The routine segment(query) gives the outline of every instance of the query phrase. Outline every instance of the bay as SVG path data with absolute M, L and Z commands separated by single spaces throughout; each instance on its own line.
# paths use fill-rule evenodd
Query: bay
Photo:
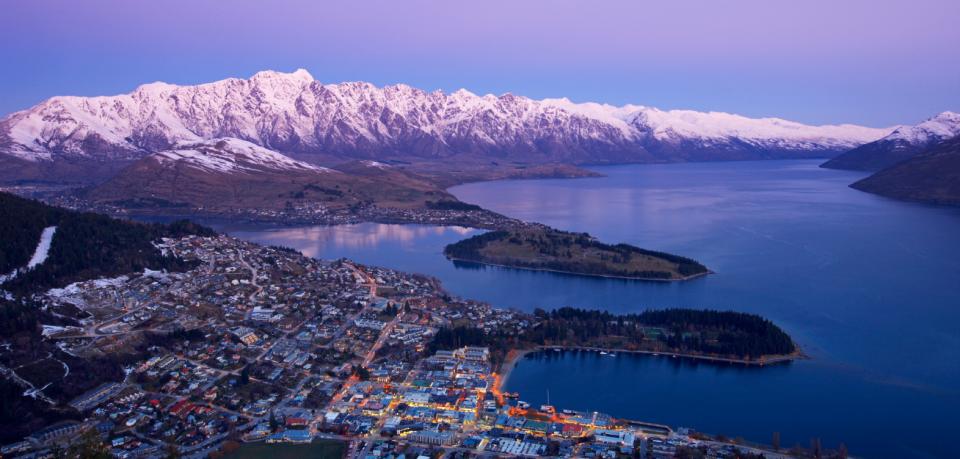
M 525 310 L 571 306 L 626 312 L 667 307 L 730 309 L 761 314 L 787 329 L 812 359 L 763 369 L 699 363 L 679 359 L 624 355 L 613 358 L 584 353 L 534 354 L 519 362 L 506 387 L 533 404 L 545 403 L 547 391 L 555 405 L 674 425 L 765 442 L 778 430 L 787 446 L 819 437 L 830 448 L 844 441 L 853 453 L 868 457 L 951 457 L 960 395 L 960 210 L 894 201 L 852 190 L 846 186 L 864 175 L 860 173 L 820 169 L 817 161 L 745 162 L 594 167 L 606 177 L 569 180 L 533 180 L 474 183 L 450 189 L 459 198 L 514 217 L 544 223 L 561 229 L 588 232 L 608 242 L 624 242 L 695 258 L 717 272 L 709 277 L 681 283 L 644 282 L 584 277 L 490 267 L 456 266 L 442 256 L 443 246 L 478 232 L 467 228 L 368 224 L 333 227 L 279 228 L 219 226 L 231 234 L 259 242 L 289 246 L 321 258 L 347 257 L 361 262 L 433 275 L 453 294 Z

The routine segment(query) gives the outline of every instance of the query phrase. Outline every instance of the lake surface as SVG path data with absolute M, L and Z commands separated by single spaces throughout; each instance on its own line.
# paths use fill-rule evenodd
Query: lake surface
M 780 431 L 785 447 L 819 437 L 827 448 L 844 442 L 853 453 L 868 457 L 951 457 L 960 406 L 960 210 L 892 201 L 847 188 L 863 174 L 819 169 L 816 161 L 751 162 L 597 167 L 603 178 L 490 182 L 455 187 L 451 191 L 461 199 L 518 218 L 541 222 L 562 229 L 588 232 L 608 242 L 622 242 L 696 258 L 717 274 L 685 283 L 661 283 L 592 278 L 490 267 L 458 268 L 442 256 L 443 246 L 477 232 L 463 228 L 366 224 L 342 227 L 279 229 L 221 227 L 233 235 L 265 243 L 287 245 L 322 258 L 348 257 L 362 262 L 437 276 L 451 293 L 522 309 L 575 306 L 623 312 L 675 306 L 730 309 L 761 314 L 785 328 L 813 359 L 775 367 L 749 368 L 622 354 L 614 358 L 575 352 L 536 354 L 521 361 L 506 386 L 531 404 L 545 403 L 548 389 L 551 402 L 560 407 L 591 410 L 770 443 L 772 432 Z

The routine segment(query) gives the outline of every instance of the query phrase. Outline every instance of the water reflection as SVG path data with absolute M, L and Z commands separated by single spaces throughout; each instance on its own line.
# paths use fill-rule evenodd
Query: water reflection
M 337 258 L 330 255 L 345 251 L 376 248 L 386 245 L 390 245 L 409 249 L 413 247 L 415 242 L 426 238 L 451 237 L 463 238 L 473 234 L 476 230 L 458 226 L 434 226 L 363 223 L 353 225 L 304 227 L 230 231 L 229 227 L 224 229 L 234 236 L 270 245 L 282 245 L 296 249 L 308 256 L 322 258 Z
M 852 450 L 867 457 L 954 457 L 952 420 L 960 409 L 960 309 L 957 302 L 960 297 L 960 211 L 891 201 L 848 188 L 863 174 L 819 169 L 816 161 L 768 161 L 764 162 L 607 167 L 603 179 L 508 181 L 466 185 L 451 190 L 460 198 L 513 217 L 541 222 L 563 229 L 588 232 L 600 238 L 694 257 L 716 271 L 715 275 L 685 283 L 655 283 L 583 277 L 498 268 L 465 268 L 442 257 L 443 247 L 471 235 L 468 229 L 366 224 L 335 228 L 275 229 L 231 233 L 258 242 L 291 246 L 325 259 L 346 257 L 365 263 L 433 275 L 453 294 L 526 310 L 567 306 L 604 309 L 620 313 L 667 307 L 730 309 L 761 314 L 785 328 L 814 359 L 761 369 L 690 362 L 679 359 L 620 355 L 616 358 L 592 355 L 544 356 L 522 361 L 510 378 L 508 390 L 521 392 L 528 402 L 542 403 L 548 388 L 556 406 L 592 410 L 766 441 L 773 429 L 783 433 L 785 442 L 807 442 L 816 435 L 832 446 L 844 441 Z

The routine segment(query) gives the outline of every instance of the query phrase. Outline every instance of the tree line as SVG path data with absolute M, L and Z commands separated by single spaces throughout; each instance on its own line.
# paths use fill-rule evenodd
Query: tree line
M 636 314 L 617 315 L 604 311 L 579 309 L 566 307 L 550 311 L 536 310 L 533 318 L 536 325 L 527 329 L 518 336 L 495 333 L 489 334 L 478 328 L 465 326 L 441 328 L 433 339 L 432 350 L 451 349 L 463 346 L 488 346 L 496 355 L 503 355 L 511 349 L 542 345 L 579 346 L 686 353 L 743 358 L 758 358 L 764 356 L 790 354 L 797 349 L 791 338 L 780 328 L 768 320 L 756 315 L 730 311 L 682 309 L 651 310 Z
M 51 243 L 47 261 L 3 284 L 3 288 L 18 293 L 27 293 L 93 278 L 106 277 L 141 271 L 145 268 L 160 270 L 185 270 L 193 266 L 189 262 L 170 256 L 164 256 L 152 243 L 162 237 L 180 237 L 192 234 L 207 236 L 216 234 L 213 230 L 185 220 L 166 224 L 125 221 L 94 213 L 70 211 L 0 192 L 0 240 L 5 241 L 0 250 L 0 266 L 7 272 L 26 264 L 36 247 L 44 227 L 57 225 L 57 230 Z
M 498 230 L 476 235 L 445 247 L 444 254 L 451 258 L 481 262 L 490 261 L 481 251 L 491 243 L 503 241 L 520 246 L 525 244 L 531 246 L 541 254 L 557 258 L 553 260 L 526 260 L 511 259 L 509 264 L 522 267 L 568 271 L 586 274 L 610 274 L 659 279 L 667 279 L 673 277 L 668 271 L 612 269 L 608 264 L 626 265 L 634 256 L 646 256 L 661 259 L 677 265 L 677 272 L 683 276 L 702 274 L 708 271 L 706 267 L 693 259 L 667 253 L 648 250 L 622 243 L 613 245 L 600 242 L 588 234 L 561 231 L 549 228 L 536 231 L 514 231 Z M 599 258 L 593 262 L 581 260 L 573 262 L 573 250 L 584 252 L 591 249 L 601 252 Z

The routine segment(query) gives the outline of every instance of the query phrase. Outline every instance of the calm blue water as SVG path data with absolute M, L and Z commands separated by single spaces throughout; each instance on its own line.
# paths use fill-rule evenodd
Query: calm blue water
M 704 279 L 670 284 L 587 278 L 497 268 L 459 269 L 440 255 L 444 245 L 475 233 L 466 229 L 368 224 L 334 228 L 232 230 L 232 234 L 257 241 L 291 246 L 323 258 L 349 257 L 362 262 L 435 275 L 455 294 L 518 308 L 573 306 L 629 311 L 674 306 L 724 308 L 759 313 L 785 327 L 814 359 L 783 366 L 755 369 L 684 362 L 674 359 L 621 355 L 615 358 L 573 353 L 531 356 L 520 363 L 507 385 L 532 404 L 545 402 L 548 388 L 554 405 L 672 424 L 769 443 L 772 431 L 781 431 L 783 445 L 808 444 L 811 437 L 821 437 L 828 448 L 844 441 L 853 452 L 869 457 L 950 457 L 960 409 L 960 210 L 896 202 L 847 188 L 862 174 L 819 169 L 813 160 L 603 167 L 595 169 L 608 177 L 590 179 L 513 181 L 472 184 L 451 189 L 459 198 L 516 217 L 545 223 L 566 230 L 586 231 L 610 242 L 624 242 L 696 258 L 718 273 Z

